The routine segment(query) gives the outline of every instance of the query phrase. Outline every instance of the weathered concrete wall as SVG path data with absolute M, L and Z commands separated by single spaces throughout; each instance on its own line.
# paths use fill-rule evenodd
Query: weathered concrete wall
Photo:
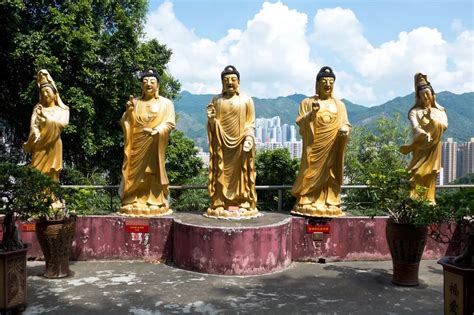
M 386 217 L 349 217 L 335 218 L 329 221 L 330 230 L 330 234 L 324 234 L 322 241 L 313 241 L 313 234 L 307 234 L 305 230 L 305 218 L 299 217 L 294 217 L 292 221 L 293 223 L 293 250 L 292 255 L 294 261 L 317 261 L 321 258 L 326 260 L 333 261 L 382 260 L 391 260 L 391 258 L 385 235 Z M 424 252 L 423 259 L 438 259 L 444 256 L 447 248 L 447 244 L 440 244 L 429 238 Z
M 156 260 L 173 260 L 173 248 L 182 250 L 179 255 L 183 255 L 190 250 L 191 242 L 195 241 L 189 230 L 184 231 L 180 228 L 175 228 L 175 233 L 181 233 L 173 236 L 173 216 L 154 218 L 141 219 L 148 228 L 148 233 L 134 233 L 126 230 L 126 225 L 134 219 L 117 216 L 89 216 L 78 218 L 71 258 L 75 260 L 133 259 Z M 284 248 L 290 246 L 291 252 L 287 253 L 293 261 L 317 261 L 321 258 L 330 261 L 373 260 L 391 260 L 385 237 L 385 227 L 386 217 L 351 217 L 335 218 L 328 223 L 331 229 L 329 234 L 325 234 L 322 241 L 315 241 L 312 234 L 306 233 L 305 224 L 305 219 L 300 217 L 292 217 L 288 215 L 292 223 L 290 228 L 291 241 L 289 245 L 282 237 L 279 246 Z M 240 259 L 252 254 L 255 249 L 250 240 L 247 244 L 243 238 L 239 246 L 225 248 L 228 241 L 223 230 L 219 232 L 202 233 L 197 236 L 203 238 L 205 234 L 212 239 L 208 244 L 212 243 L 213 255 L 217 249 L 221 253 L 228 253 L 233 248 L 239 248 L 239 252 L 234 254 Z M 423 259 L 439 259 L 445 255 L 447 248 L 447 244 L 439 244 L 429 238 L 423 255 Z M 34 232 L 22 231 L 22 238 L 25 243 L 30 243 L 31 247 L 28 253 L 29 257 L 39 258 L 42 254 Z M 212 254 L 205 252 L 202 257 Z M 275 236 L 269 235 L 268 240 Z
M 124 260 L 133 259 L 160 260 L 167 260 L 172 258 L 172 232 L 173 218 L 169 217 L 140 219 L 135 219 L 116 216 L 87 216 L 77 218 L 75 236 L 71 252 L 71 258 L 74 260 L 86 260 L 95 259 L 99 260 L 108 259 L 120 259 Z M 30 243 L 31 247 L 28 253 L 29 257 L 41 257 L 42 253 L 38 243 L 35 232 L 28 232 L 22 231 L 22 238 L 25 243 Z M 136 233 L 127 231 L 127 225 L 137 227 L 148 227 L 148 233 Z

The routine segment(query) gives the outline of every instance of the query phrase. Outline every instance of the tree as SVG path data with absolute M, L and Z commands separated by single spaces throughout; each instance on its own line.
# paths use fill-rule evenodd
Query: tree
M 168 177 L 171 184 L 178 185 L 188 184 L 191 185 L 197 185 L 206 183 L 207 178 L 203 173 L 203 162 L 197 155 L 197 151 L 192 140 L 186 137 L 182 131 L 175 130 L 171 133 L 170 142 L 168 146 L 166 155 L 167 159 L 166 165 Z M 172 190 L 170 196 L 173 201 L 172 206 L 173 209 L 179 211 L 204 210 L 208 203 L 208 199 L 207 190 Z
M 129 95 L 139 95 L 140 88 L 136 72 L 150 66 L 155 67 L 162 76 L 160 93 L 166 97 L 175 98 L 181 85 L 165 70 L 171 56 L 171 51 L 155 40 L 143 41 L 143 25 L 148 2 L 144 0 L 128 1 L 85 0 L 71 1 L 36 0 L 24 1 L 1 1 L 0 8 L 0 26 L 3 32 L 0 50 L 0 99 L 3 107 L 0 118 L 6 120 L 14 129 L 16 147 L 26 140 L 29 128 L 29 119 L 33 106 L 38 100 L 35 76 L 38 69 L 47 68 L 57 84 L 61 97 L 71 110 L 70 125 L 63 131 L 64 161 L 86 173 L 91 169 L 101 169 L 109 175 L 112 182 L 117 182 L 122 161 L 122 132 L 119 122 Z
M 275 150 L 269 150 L 258 152 L 256 159 L 255 166 L 257 175 L 256 182 L 257 185 L 293 185 L 299 168 L 299 163 L 297 159 L 292 159 L 288 150 L 286 149 L 277 149 Z M 266 210 L 276 209 L 276 203 L 278 200 L 278 196 L 276 191 L 264 191 L 260 190 L 258 193 L 258 198 L 259 208 L 262 208 Z M 292 208 L 295 201 L 288 189 L 283 192 L 283 209 L 287 210 Z
M 171 133 L 170 142 L 167 149 L 166 157 L 167 161 L 166 164 L 167 172 L 170 183 L 177 185 L 186 184 L 188 180 L 190 180 L 198 175 L 202 169 L 203 163 L 201 159 L 197 155 L 197 151 L 192 140 L 186 137 L 182 131 L 175 130 Z
M 399 151 L 400 146 L 410 141 L 409 129 L 400 122 L 400 115 L 396 115 L 390 118 L 380 117 L 376 123 L 376 129 L 372 132 L 364 127 L 356 127 L 353 131 L 346 151 L 345 162 L 345 176 L 348 180 L 349 184 L 356 185 L 366 185 L 372 178 L 372 174 L 391 174 L 405 168 L 410 157 L 402 155 Z M 377 214 L 376 209 L 370 209 L 374 200 L 368 190 L 358 190 L 354 189 L 347 192 L 346 203 L 351 211 L 355 209 L 366 209 L 365 214 Z
M 454 181 L 453 180 L 452 184 L 474 184 L 474 173 L 468 173 L 462 177 L 458 178 Z

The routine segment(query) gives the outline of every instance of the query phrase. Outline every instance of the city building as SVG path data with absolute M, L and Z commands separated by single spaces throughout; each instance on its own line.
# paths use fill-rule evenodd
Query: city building
M 205 168 L 208 168 L 209 166 L 210 156 L 209 152 L 204 152 L 203 148 L 201 147 L 196 147 L 197 151 L 198 149 L 197 155 L 203 162 Z
M 447 138 L 447 140 L 442 143 L 442 170 L 438 176 L 438 180 L 439 184 L 447 184 L 452 182 L 455 180 L 468 174 L 474 173 L 474 138 L 470 138 L 469 141 L 459 144 L 451 138 Z
M 454 141 L 453 138 L 447 138 L 447 141 L 442 143 L 442 167 L 444 171 L 444 177 L 443 184 L 447 184 L 453 181 L 457 178 L 457 142 Z
M 279 148 L 286 148 L 289 150 L 291 158 L 301 158 L 302 150 L 302 142 L 297 137 L 296 129 L 294 125 L 284 124 L 281 127 L 281 120 L 279 116 L 277 116 L 270 118 L 257 118 L 256 121 L 255 137 L 256 141 L 256 150 L 273 150 Z
M 457 150 L 457 178 L 462 177 L 468 174 L 474 173 L 474 138 L 470 138 L 470 140 L 466 142 L 459 144 Z

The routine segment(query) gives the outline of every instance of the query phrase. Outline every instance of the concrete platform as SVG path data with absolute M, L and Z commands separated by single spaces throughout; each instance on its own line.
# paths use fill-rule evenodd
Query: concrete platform
M 177 214 L 174 219 L 173 230 L 173 261 L 178 267 L 189 270 L 206 273 L 228 275 L 254 275 L 274 272 L 288 267 L 292 260 L 292 218 L 287 215 L 267 212 L 263 217 L 235 221 L 207 218 L 197 214 Z
M 175 213 L 171 216 L 144 218 L 130 218 L 119 216 L 91 216 L 79 217 L 70 257 L 73 261 L 92 260 L 121 260 L 126 261 L 169 262 L 184 269 L 206 273 L 228 275 L 255 275 L 281 271 L 293 262 L 379 261 L 391 259 L 385 236 L 386 217 L 346 217 L 336 218 L 327 223 L 329 232 L 324 234 L 318 240 L 308 230 L 310 223 L 305 218 L 292 216 L 287 213 L 265 212 L 263 217 L 248 220 L 230 221 L 206 218 L 200 213 Z M 34 224 L 20 224 L 21 236 L 24 242 L 32 244 L 28 253 L 30 258 L 39 260 L 43 256 L 34 231 Z M 422 259 L 439 259 L 448 254 L 447 246 L 429 238 Z M 457 251 L 449 255 L 459 255 Z
M 254 276 L 223 276 L 197 273 L 179 269 L 171 265 L 148 263 L 140 261 L 102 261 L 72 262 L 71 268 L 75 273 L 75 277 L 58 280 L 49 280 L 38 276 L 44 268 L 44 262 L 28 262 L 28 306 L 24 314 L 68 314 L 79 315 L 83 314 L 146 315 L 171 314 L 362 314 L 443 314 L 443 286 L 442 267 L 432 260 L 423 260 L 420 266 L 420 287 L 398 287 L 391 284 L 391 261 L 378 261 L 336 262 L 323 264 L 294 262 L 285 270 L 268 275 Z

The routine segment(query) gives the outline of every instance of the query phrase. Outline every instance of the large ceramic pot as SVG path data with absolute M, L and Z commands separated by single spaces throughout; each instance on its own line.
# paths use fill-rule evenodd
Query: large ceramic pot
M 72 243 L 74 236 L 76 223 L 74 217 L 62 220 L 42 220 L 36 223 L 36 234 L 42 250 L 46 263 L 44 277 L 49 278 L 61 278 L 73 275 L 69 268 L 69 260 Z
M 396 223 L 389 220 L 386 226 L 386 237 L 392 258 L 393 266 L 393 274 L 392 283 L 404 286 L 415 286 L 419 284 L 418 274 L 419 272 L 419 266 L 426 243 L 427 237 L 427 227 L 420 227 L 413 225 Z
M 18 309 L 24 309 L 26 302 L 26 279 L 27 275 L 26 270 L 26 260 L 28 248 L 7 252 L 0 252 L 0 288 L 1 292 L 0 297 L 0 312 L 6 312 L 7 310 Z

